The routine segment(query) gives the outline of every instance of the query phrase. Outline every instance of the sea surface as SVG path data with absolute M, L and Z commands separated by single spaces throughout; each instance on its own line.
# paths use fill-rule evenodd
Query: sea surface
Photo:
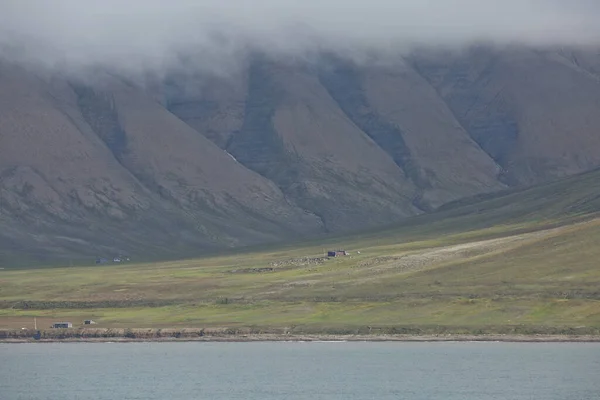
M 0 400 L 73 399 L 242 399 L 246 400 L 271 399 L 329 399 L 501 400 L 600 400 L 600 344 L 570 343 L 563 344 L 469 343 L 369 343 L 341 342 L 302 343 L 288 342 L 258 343 L 214 343 L 183 342 L 179 343 L 68 343 L 0 344 Z

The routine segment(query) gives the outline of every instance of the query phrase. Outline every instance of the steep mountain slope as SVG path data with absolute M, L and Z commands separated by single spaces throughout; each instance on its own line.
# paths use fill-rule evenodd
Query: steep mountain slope
M 233 221 L 240 227 L 249 227 L 258 223 L 265 232 L 287 229 L 312 232 L 320 226 L 317 218 L 289 205 L 275 185 L 242 166 L 204 137 L 199 135 L 188 126 L 142 92 L 118 82 L 112 82 L 106 89 L 106 93 L 114 99 L 114 107 L 118 113 L 119 123 L 127 139 L 127 148 L 122 163 L 145 186 L 177 206 L 181 210 L 201 215 L 206 219 Z M 96 115 L 100 120 L 104 115 Z
M 100 91 L 74 86 L 59 78 L 50 81 L 5 65 L 0 76 L 3 89 L 0 108 L 2 192 L 2 223 L 4 232 L 13 230 L 11 242 L 2 241 L 2 247 L 14 247 L 14 240 L 23 248 L 49 254 L 72 250 L 68 244 L 75 244 L 79 253 L 96 254 L 109 250 L 156 254 L 163 252 L 175 254 L 183 247 L 238 245 L 321 231 L 322 227 L 318 218 L 288 203 L 280 191 L 271 182 L 241 166 L 221 150 L 136 89 L 117 81 L 107 82 Z
M 495 190 L 504 186 L 496 179 L 500 169 L 489 156 L 479 148 L 459 124 L 432 87 L 410 67 L 401 61 L 391 66 L 369 66 L 361 68 L 338 60 L 321 71 L 321 80 L 351 119 L 389 154 L 405 172 L 418 189 L 418 203 L 423 210 L 430 210 L 450 200 L 471 194 Z
M 190 66 L 159 79 L 131 79 L 98 70 L 75 78 L 0 62 L 0 261 L 51 259 L 62 256 L 86 257 L 124 252 L 143 257 L 194 255 L 206 248 L 230 247 L 336 232 L 356 231 L 395 222 L 468 196 L 538 183 L 600 167 L 600 55 L 591 49 L 545 49 L 476 47 L 464 52 L 422 51 L 382 62 L 357 63 L 327 54 L 310 62 L 253 55 L 230 74 L 217 77 L 196 71 Z
M 257 61 L 250 66 L 246 79 L 247 90 L 242 121 L 238 120 L 239 129 L 233 132 L 217 130 L 216 137 L 227 138 L 226 142 L 216 140 L 242 164 L 275 182 L 291 200 L 321 217 L 328 231 L 337 231 L 377 225 L 396 218 L 417 213 L 418 209 L 413 205 L 414 187 L 389 156 L 380 148 L 343 113 L 316 77 L 303 67 Z M 207 120 L 216 120 L 235 104 L 242 103 L 239 99 L 211 112 Z M 178 100 L 179 107 L 171 109 L 192 126 L 199 117 L 183 114 L 181 105 L 182 101 Z M 195 104 L 201 108 L 206 101 L 201 98 L 190 100 L 189 106 Z M 218 122 L 212 129 L 219 129 Z
M 438 54 L 419 55 L 414 58 L 414 66 L 435 88 L 473 139 L 503 168 L 503 180 L 511 185 L 530 184 L 590 169 L 600 163 L 600 156 L 596 150 L 600 144 L 600 81 L 589 71 L 569 65 L 555 50 L 535 51 L 530 49 L 514 48 L 495 50 L 484 48 L 477 48 L 462 54 L 450 54 L 443 57 Z

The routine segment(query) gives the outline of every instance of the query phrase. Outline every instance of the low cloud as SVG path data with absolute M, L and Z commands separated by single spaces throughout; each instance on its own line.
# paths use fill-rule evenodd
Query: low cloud
M 360 52 L 401 52 L 416 46 L 462 46 L 477 42 L 501 44 L 517 43 L 535 45 L 595 45 L 600 43 L 600 6 L 596 0 L 353 0 L 126 0 L 53 0 L 3 0 L 0 4 L 0 56 L 19 61 L 69 69 L 99 65 L 130 71 L 145 70 L 166 70 L 187 62 L 199 67 L 217 70 L 242 58 L 249 52 L 259 50 L 267 53 L 303 57 L 324 51 L 345 53 Z

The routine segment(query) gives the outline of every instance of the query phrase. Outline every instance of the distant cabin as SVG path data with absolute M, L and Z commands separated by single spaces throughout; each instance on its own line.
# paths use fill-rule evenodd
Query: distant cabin
M 96 322 L 92 320 L 84 320 L 84 325 L 89 325 L 96 324 Z
M 72 328 L 73 326 L 71 322 L 57 322 L 52 325 L 52 328 Z
M 334 257 L 345 256 L 349 255 L 347 254 L 349 253 L 343 250 L 336 250 L 332 251 L 328 251 L 327 257 Z

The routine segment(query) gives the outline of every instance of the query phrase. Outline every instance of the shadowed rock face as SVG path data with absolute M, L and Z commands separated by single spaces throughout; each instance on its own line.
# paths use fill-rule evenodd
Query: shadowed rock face
M 291 152 L 286 151 L 283 140 L 278 134 L 273 123 L 273 118 L 283 95 L 270 73 L 268 65 L 256 62 L 249 67 L 247 82 L 247 92 L 244 110 L 244 119 L 239 129 L 231 133 L 224 147 L 238 162 L 275 182 L 279 187 L 286 188 L 298 180 L 298 161 Z
M 106 145 L 118 161 L 122 161 L 128 150 L 127 136 L 120 124 L 118 118 L 118 113 L 115 104 L 114 98 L 109 95 L 94 92 L 93 88 L 77 85 L 72 85 L 73 90 L 77 96 L 77 104 L 85 120 L 90 127 Z
M 447 63 L 439 59 L 429 60 L 418 60 L 414 63 L 416 71 L 430 82 L 450 108 L 458 121 L 481 148 L 504 170 L 499 179 L 508 184 L 515 184 L 519 181 L 516 177 L 507 175 L 507 171 L 510 161 L 510 154 L 514 152 L 518 142 L 519 128 L 515 118 L 515 112 L 502 91 L 504 87 L 494 81 L 503 72 L 497 69 L 499 64 L 498 55 L 482 51 L 473 53 L 471 57 L 460 58 Z M 478 62 L 473 64 L 473 58 Z
M 145 258 L 193 255 L 205 249 L 255 244 L 331 232 L 344 232 L 392 223 L 463 197 L 490 192 L 510 186 L 528 185 L 597 167 L 600 163 L 600 59 L 597 52 L 578 49 L 537 51 L 521 48 L 476 48 L 461 53 L 419 52 L 390 64 L 358 64 L 328 56 L 312 65 L 255 57 L 238 74 L 216 78 L 194 73 L 171 76 L 142 88 L 113 75 L 96 74 L 94 82 L 44 75 L 9 64 L 0 64 L 0 260 L 50 261 L 62 257 L 90 257 L 123 252 Z
M 600 116 L 597 112 L 600 102 L 599 81 L 594 68 L 594 59 L 590 56 L 585 68 L 577 63 L 576 51 L 565 56 L 563 51 L 536 51 L 520 48 L 496 50 L 478 48 L 462 54 L 445 56 L 421 54 L 413 58 L 413 66 L 436 90 L 452 111 L 458 121 L 487 154 L 502 167 L 501 180 L 510 185 L 526 185 L 593 168 L 600 159 L 594 149 L 600 142 L 598 131 Z
M 351 64 L 338 61 L 332 65 L 320 72 L 320 80 L 345 114 L 382 149 L 389 154 L 398 167 L 403 171 L 405 175 L 421 192 L 425 189 L 431 188 L 431 184 L 413 156 L 411 150 L 404 139 L 404 134 L 398 125 L 389 120 L 385 119 L 370 106 L 365 89 L 366 72 Z M 414 199 L 414 206 L 422 210 L 431 210 L 431 205 L 422 202 L 422 195 L 416 195 Z

